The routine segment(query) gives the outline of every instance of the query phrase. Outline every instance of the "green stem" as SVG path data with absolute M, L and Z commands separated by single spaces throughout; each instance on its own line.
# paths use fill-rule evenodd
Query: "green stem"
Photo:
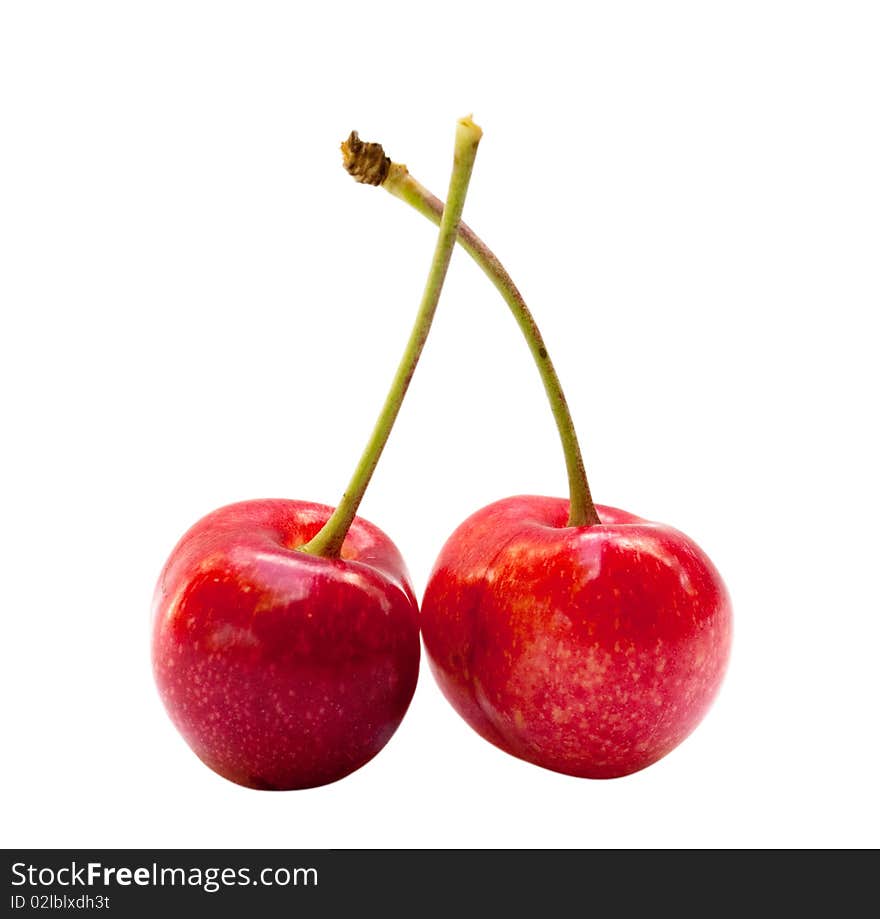
M 522 296 L 499 260 L 480 238 L 466 224 L 460 223 L 457 240 L 498 289 L 516 319 L 534 359 L 545 389 L 561 440 L 567 470 L 569 491 L 569 526 L 586 526 L 601 523 L 591 496 L 582 456 L 570 411 L 559 380 L 538 327 Z M 444 204 L 412 177 L 405 166 L 390 162 L 380 145 L 363 143 L 354 132 L 343 147 L 346 168 L 359 181 L 380 185 L 435 223 L 439 223 L 444 210 Z M 357 166 L 371 162 L 372 170 L 367 176 Z
M 434 317 L 454 246 L 477 150 L 482 134 L 481 129 L 468 117 L 459 120 L 457 124 L 453 165 L 446 205 L 438 221 L 440 229 L 424 292 L 412 331 L 383 406 L 372 433 L 341 501 L 323 527 L 300 551 L 329 558 L 339 557 L 346 536 L 393 427 L 421 354 Z

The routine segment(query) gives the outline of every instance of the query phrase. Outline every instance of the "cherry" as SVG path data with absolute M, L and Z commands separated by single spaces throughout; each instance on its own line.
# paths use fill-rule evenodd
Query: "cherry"
M 469 118 L 458 122 L 449 197 L 422 301 L 407 345 L 376 425 L 344 495 L 336 509 L 294 500 L 249 500 L 213 511 L 193 526 L 174 548 L 161 573 L 154 596 L 152 654 L 155 679 L 168 714 L 196 755 L 217 773 L 234 782 L 258 789 L 301 789 L 337 781 L 365 764 L 382 749 L 400 724 L 413 695 L 418 677 L 420 652 L 417 602 L 400 553 L 385 534 L 355 514 L 392 429 L 431 325 L 453 249 L 481 131 Z
M 558 498 L 523 496 L 499 501 L 470 516 L 449 538 L 434 566 L 422 603 L 421 628 L 430 664 L 439 685 L 455 709 L 486 739 L 522 759 L 563 773 L 592 778 L 619 777 L 646 767 L 676 747 L 700 722 L 715 695 L 726 667 L 730 642 L 730 601 L 720 577 L 707 556 L 684 534 L 617 509 L 597 506 L 600 522 L 576 527 L 568 524 L 569 502 Z
M 339 557 L 308 554 L 300 549 L 325 525 L 333 510 L 323 505 L 291 500 L 250 500 L 224 507 L 205 516 L 182 538 L 165 565 L 156 590 L 152 654 L 155 677 L 166 709 L 190 747 L 211 769 L 230 780 L 255 789 L 292 789 L 321 785 L 339 779 L 365 764 L 386 744 L 402 720 L 414 692 L 419 669 L 417 603 L 401 555 L 386 534 L 359 517 L 352 520 Z
M 445 543 L 429 578 L 421 609 L 421 631 L 429 663 L 440 688 L 455 709 L 482 737 L 514 756 L 556 771 L 582 777 L 607 778 L 630 774 L 659 760 L 691 733 L 707 712 L 722 682 L 730 653 L 732 614 L 728 593 L 715 566 L 694 542 L 676 529 L 593 503 L 574 426 L 559 380 L 533 317 L 502 264 L 466 224 L 460 224 L 457 239 L 500 291 L 519 325 L 541 375 L 561 439 L 568 474 L 569 498 L 521 496 L 496 502 L 470 516 Z M 379 185 L 437 223 L 444 205 L 413 178 L 405 167 L 387 160 Z M 385 156 L 379 144 L 366 144 L 354 133 L 343 148 L 345 166 L 358 179 L 358 163 L 365 155 L 376 161 Z

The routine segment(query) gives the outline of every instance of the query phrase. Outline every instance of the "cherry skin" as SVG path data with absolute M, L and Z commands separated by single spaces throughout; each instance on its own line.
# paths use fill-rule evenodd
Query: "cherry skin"
M 582 527 L 567 527 L 569 502 L 559 498 L 519 496 L 497 502 L 473 514 L 449 537 L 432 571 L 422 603 L 421 626 L 426 653 L 436 680 L 453 707 L 482 737 L 514 756 L 554 771 L 581 777 L 612 778 L 636 772 L 659 760 L 684 740 L 703 718 L 718 690 L 728 662 L 731 640 L 731 604 L 725 587 L 710 559 L 684 533 L 610 507 L 596 506 L 601 523 Z
M 420 653 L 417 604 L 403 560 L 391 540 L 376 527 L 357 516 L 347 533 L 340 558 L 327 558 L 298 551 L 325 523 L 333 509 L 323 505 L 294 500 L 257 500 L 228 505 L 205 516 L 182 537 L 163 568 L 154 594 L 152 656 L 155 679 L 168 714 L 191 748 L 211 769 L 235 783 L 258 789 L 303 789 L 333 782 L 360 768 L 380 751 L 397 729 L 410 703 L 417 682 Z

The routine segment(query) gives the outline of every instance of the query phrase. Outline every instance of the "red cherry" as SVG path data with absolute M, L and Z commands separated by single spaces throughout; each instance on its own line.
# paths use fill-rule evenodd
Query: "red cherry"
M 732 607 L 720 576 L 706 555 L 683 533 L 615 509 L 594 505 L 571 414 L 547 347 L 530 310 L 501 262 L 471 228 L 461 223 L 457 239 L 503 297 L 521 331 L 541 377 L 558 430 L 568 473 L 569 499 L 517 497 L 495 503 L 474 514 L 451 535 L 435 565 L 423 600 L 421 622 L 424 643 L 435 678 L 452 705 L 481 736 L 515 756 L 560 772 L 587 777 L 620 777 L 653 763 L 678 745 L 699 723 L 719 688 L 729 658 Z M 445 206 L 402 166 L 388 161 L 380 185 L 436 224 L 442 220 Z M 376 160 L 385 156 L 380 145 L 373 145 Z
M 304 789 L 338 780 L 365 764 L 383 748 L 401 722 L 416 687 L 420 656 L 416 602 L 401 555 L 385 533 L 358 517 L 348 531 L 340 558 L 326 558 L 297 551 L 328 520 L 333 508 L 306 502 L 286 500 L 258 500 L 234 504 L 209 513 L 183 536 L 165 565 L 155 591 L 152 654 L 155 678 L 166 709 L 190 747 L 209 767 L 228 779 L 255 789 Z
M 422 603 L 421 628 L 428 660 L 442 691 L 456 710 L 480 735 L 512 755 L 558 772 L 590 778 L 616 778 L 647 767 L 675 748 L 699 724 L 718 690 L 727 665 L 731 640 L 731 607 L 726 588 L 709 558 L 684 533 L 613 508 L 596 506 L 601 522 L 590 526 L 568 527 L 569 502 L 558 498 L 522 496 L 496 502 L 473 515 L 450 536 L 435 565 Z
M 420 651 L 417 604 L 401 555 L 385 533 L 355 515 L 390 434 L 429 332 L 455 241 L 482 130 L 467 117 L 458 121 L 449 195 L 426 284 L 413 329 L 376 424 L 338 507 L 288 500 L 251 501 L 227 506 L 206 516 L 183 536 L 165 565 L 155 592 L 152 653 L 155 678 L 168 713 L 195 753 L 218 774 L 250 788 L 297 789 L 332 783 L 361 767 L 381 750 L 401 722 L 417 685 Z M 328 374 L 337 370 L 328 360 Z

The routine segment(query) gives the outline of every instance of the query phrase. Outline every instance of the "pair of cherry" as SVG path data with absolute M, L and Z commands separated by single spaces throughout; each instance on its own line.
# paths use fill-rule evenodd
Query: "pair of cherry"
M 592 501 L 575 432 L 561 387 L 535 322 L 505 269 L 460 217 L 482 131 L 467 117 L 457 125 L 454 164 L 445 206 L 375 144 L 364 144 L 354 132 L 343 145 L 345 166 L 358 181 L 382 186 L 440 225 L 437 246 L 417 319 L 382 413 L 342 500 L 335 509 L 299 500 L 254 500 L 226 506 L 204 517 L 181 538 L 162 570 L 154 597 L 152 654 L 155 678 L 168 714 L 196 754 L 217 773 L 245 787 L 295 790 L 333 782 L 360 768 L 381 750 L 401 723 L 417 685 L 421 638 L 438 684 L 454 708 L 485 739 L 517 757 L 559 772 L 595 779 L 622 776 L 646 767 L 673 749 L 698 725 L 718 691 L 730 655 L 731 605 L 719 573 L 698 546 L 680 531 Z M 355 514 L 396 417 L 426 339 L 456 240 L 473 257 L 498 288 L 517 320 L 535 359 L 559 430 L 568 470 L 569 499 L 522 496 L 499 501 L 473 514 L 446 542 L 434 567 L 420 609 L 401 555 L 387 535 Z

